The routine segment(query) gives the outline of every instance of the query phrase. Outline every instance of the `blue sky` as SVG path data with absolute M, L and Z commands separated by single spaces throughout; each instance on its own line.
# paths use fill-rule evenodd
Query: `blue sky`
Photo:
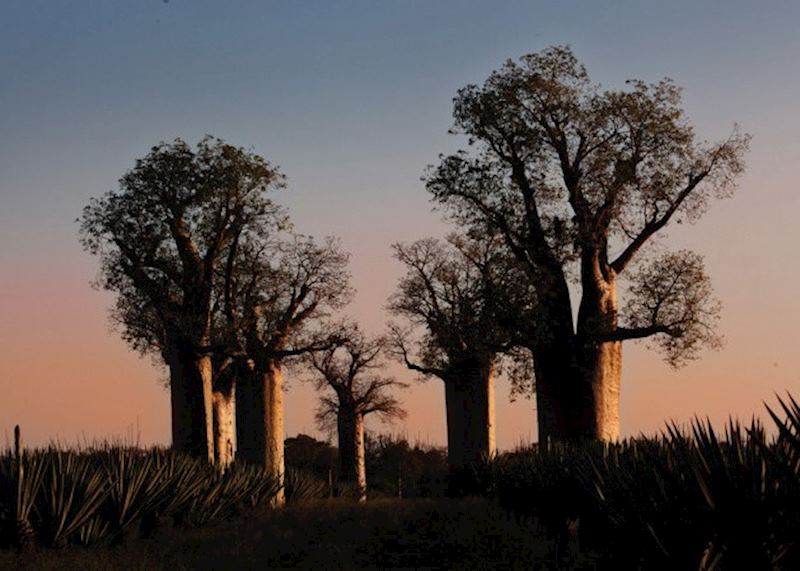
M 258 2 L 169 0 L 103 1 L 4 1 L 0 7 L 0 299 L 8 310 L 35 279 L 50 284 L 40 318 L 60 332 L 59 297 L 87 290 L 97 262 L 80 251 L 74 221 L 89 198 L 114 187 L 118 178 L 155 143 L 181 136 L 192 143 L 208 132 L 265 155 L 289 176 L 289 190 L 277 200 L 290 207 L 299 230 L 316 235 L 338 234 L 353 255 L 354 282 L 360 294 L 351 312 L 376 331 L 384 324 L 382 306 L 401 270 L 391 262 L 389 244 L 447 231 L 427 201 L 420 177 L 426 165 L 459 143 L 448 135 L 452 96 L 466 83 L 481 81 L 503 61 L 556 44 L 570 44 L 596 81 L 613 88 L 631 76 L 653 81 L 667 75 L 686 88 L 684 105 L 702 137 L 725 137 L 736 121 L 755 136 L 741 195 L 715 209 L 707 220 L 670 238 L 676 246 L 701 244 L 726 307 L 726 326 L 733 345 L 700 365 L 672 374 L 639 347 L 626 352 L 626 377 L 644 378 L 623 393 L 623 420 L 632 431 L 660 426 L 664 419 L 635 414 L 668 383 L 675 405 L 663 415 L 688 415 L 693 387 L 715 388 L 746 346 L 766 362 L 797 363 L 783 329 L 768 328 L 767 319 L 778 309 L 800 318 L 791 289 L 800 277 L 794 246 L 800 239 L 795 168 L 800 154 L 800 73 L 800 2 L 478 1 L 411 0 Z M 788 371 L 784 377 L 777 374 L 708 413 L 731 410 L 746 416 L 777 388 L 800 386 L 800 375 Z M 443 440 L 443 423 L 425 416 L 441 403 L 439 387 L 430 383 L 414 390 L 433 404 L 412 412 L 406 429 L 436 441 Z M 165 395 L 135 379 L 117 388 L 125 394 L 147 394 L 137 416 L 147 416 L 148 398 L 164 409 Z M 100 316 L 96 330 L 86 331 L 85 346 L 91 346 L 106 326 L 101 314 L 109 299 L 96 292 L 81 300 Z M 289 429 L 311 429 L 309 394 L 300 387 L 296 425 L 289 414 Z M 29 392 L 19 389 L 12 410 L 28 407 L 47 370 L 42 370 L 26 380 Z M 31 345 L 42 340 L 34 334 L 19 341 L 23 323 L 0 323 L 0 339 Z M 529 402 L 504 412 L 519 426 L 532 419 Z M 529 436 L 529 428 L 506 432 L 500 427 L 501 446 Z M 79 422 L 65 417 L 64 424 L 41 428 L 70 432 Z M 14 364 L 0 365 L 0 380 L 17 372 Z M 165 437 L 165 424 L 145 434 L 154 440 Z M 0 349 L 0 363 L 15 359 L 9 346 Z M 119 429 L 100 423 L 89 432 L 105 434 Z M 768 290 L 754 297 L 749 286 L 755 280 Z M 754 315 L 764 316 L 763 330 L 752 326 Z M 136 374 L 157 377 L 148 364 Z

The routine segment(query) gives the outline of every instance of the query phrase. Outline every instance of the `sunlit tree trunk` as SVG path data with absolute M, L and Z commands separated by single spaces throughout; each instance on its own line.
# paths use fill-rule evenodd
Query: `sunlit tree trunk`
M 198 458 L 204 458 L 210 463 L 214 463 L 214 449 L 212 411 L 212 364 L 210 355 L 199 355 L 192 349 L 186 346 L 177 345 L 166 350 L 170 372 L 170 384 L 172 423 L 172 439 L 173 447 L 176 451 L 186 453 Z
M 451 493 L 458 494 L 471 487 L 476 469 L 485 459 L 494 455 L 496 451 L 496 428 L 493 366 L 491 362 L 481 363 L 477 361 L 460 367 L 454 375 L 445 381 L 445 393 L 448 440 L 448 461 L 451 477 Z
M 240 379 L 237 397 L 237 454 L 239 458 L 264 466 L 267 470 L 281 485 L 281 490 L 272 502 L 276 508 L 285 504 L 285 497 L 283 488 L 285 467 L 284 462 L 284 423 L 283 400 L 283 380 L 280 362 L 268 361 L 262 367 L 252 370 Z
M 215 463 L 220 470 L 224 470 L 233 462 L 235 455 L 235 417 L 236 387 L 235 383 L 229 381 L 224 386 L 216 388 L 213 392 L 213 408 Z
M 365 460 L 364 425 L 364 417 L 346 405 L 340 407 L 337 417 L 337 425 L 341 480 L 354 485 L 356 489 L 356 496 L 359 501 L 366 501 L 367 491 Z
M 592 389 L 594 398 L 594 420 L 597 439 L 607 442 L 619 441 L 620 435 L 620 397 L 621 377 L 622 345 L 619 341 L 602 343 L 596 348 L 595 352 L 588 356 L 593 358 L 594 362 L 590 369 Z
M 617 326 L 618 305 L 616 277 L 609 270 L 604 276 L 596 275 L 593 280 L 584 279 L 584 290 L 578 323 L 578 335 L 580 343 L 579 361 L 585 384 L 591 387 L 592 398 L 590 402 L 593 439 L 609 442 L 618 440 L 620 435 L 620 414 L 619 401 L 621 381 L 622 343 L 618 341 L 597 342 L 596 338 L 601 332 L 613 332 Z
M 266 410 L 264 425 L 267 435 L 266 439 L 267 443 L 265 462 L 267 470 L 281 483 L 281 489 L 272 502 L 276 507 L 284 505 L 285 497 L 283 488 L 285 471 L 284 448 L 285 435 L 284 424 L 283 389 L 283 377 L 280 363 L 271 363 L 267 370 L 262 373 L 262 383 L 265 387 L 266 397 Z

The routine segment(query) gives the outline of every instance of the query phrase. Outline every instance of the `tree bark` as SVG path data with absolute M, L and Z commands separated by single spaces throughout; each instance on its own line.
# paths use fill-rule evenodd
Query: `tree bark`
M 622 343 L 617 341 L 601 343 L 588 352 L 584 357 L 588 362 L 587 371 L 593 394 L 594 415 L 593 420 L 596 439 L 606 442 L 614 442 L 620 439 L 620 398 L 622 351 Z
M 445 381 L 445 391 L 448 445 L 448 462 L 451 478 L 451 493 L 459 494 L 469 490 L 476 474 L 475 470 L 487 458 L 496 453 L 496 430 L 493 364 L 477 361 L 458 367 L 457 373 Z
M 611 443 L 620 439 L 620 413 L 619 402 L 621 382 L 622 345 L 620 341 L 598 342 L 598 337 L 605 333 L 612 332 L 617 328 L 618 305 L 616 276 L 610 270 L 605 277 L 584 285 L 584 297 L 579 315 L 578 330 L 580 347 L 579 362 L 584 384 L 591 388 L 591 426 L 593 439 Z
M 227 382 L 226 386 L 220 387 L 213 391 L 213 417 L 215 461 L 218 468 L 223 471 L 233 462 L 235 455 L 235 418 L 236 386 L 234 382 Z
M 549 256 L 544 256 L 539 264 L 539 270 L 531 274 L 531 279 L 538 281 L 537 292 L 539 296 L 539 313 L 528 346 L 532 353 L 536 387 L 538 438 L 540 445 L 551 441 L 577 441 L 592 437 L 591 393 L 578 367 L 575 328 L 573 321 L 572 304 L 568 284 L 560 264 Z
M 172 443 L 175 450 L 199 458 L 204 458 L 210 463 L 214 463 L 214 448 L 212 414 L 212 364 L 210 355 L 199 355 L 190 347 L 182 345 L 167 348 L 166 355 L 170 371 L 170 384 L 172 423 Z
M 261 378 L 253 368 L 242 364 L 237 370 L 236 427 L 237 455 L 238 459 L 265 466 L 266 435 L 263 426 L 263 421 L 265 414 L 265 403 Z
M 535 344 L 532 350 L 536 387 L 538 442 L 542 445 L 552 441 L 580 441 L 594 438 L 594 427 L 593 398 L 590 387 L 580 369 L 574 335 L 570 335 L 542 341 Z
M 264 466 L 267 470 L 281 485 L 281 490 L 271 503 L 278 508 L 286 503 L 283 489 L 285 468 L 284 461 L 284 435 L 283 382 L 281 364 L 276 361 L 267 361 L 255 370 L 251 370 L 240 378 L 236 412 L 238 453 L 239 458 Z
M 356 488 L 356 496 L 359 501 L 365 501 L 367 497 L 365 459 L 364 432 L 364 416 L 349 408 L 344 407 L 339 410 L 337 417 L 337 424 L 341 479 L 342 481 L 354 484 Z

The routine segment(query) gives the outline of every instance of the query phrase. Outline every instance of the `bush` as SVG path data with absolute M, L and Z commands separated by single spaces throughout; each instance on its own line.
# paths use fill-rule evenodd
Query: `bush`
M 229 518 L 242 509 L 268 504 L 279 490 L 279 484 L 260 468 L 235 464 L 223 473 L 202 462 L 161 449 L 145 450 L 122 447 L 110 447 L 80 451 L 67 451 L 52 448 L 23 452 L 18 460 L 9 451 L 0 457 L 0 544 L 25 548 L 36 542 L 53 547 L 75 544 L 89 545 L 105 541 L 117 541 L 134 528 L 145 534 L 166 522 L 187 527 L 194 527 Z

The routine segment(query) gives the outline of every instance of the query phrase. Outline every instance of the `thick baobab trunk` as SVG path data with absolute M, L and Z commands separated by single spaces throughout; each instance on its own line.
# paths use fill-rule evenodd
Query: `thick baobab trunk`
M 618 441 L 620 437 L 620 396 L 622 352 L 621 341 L 601 343 L 586 356 L 591 360 L 588 370 L 594 398 L 594 428 L 597 439 L 606 442 Z
M 571 332 L 537 343 L 532 350 L 536 387 L 538 442 L 543 445 L 549 441 L 579 441 L 593 438 L 593 419 L 591 391 L 578 367 L 574 337 Z
M 356 488 L 356 496 L 359 501 L 365 501 L 367 497 L 365 459 L 364 426 L 364 415 L 343 407 L 339 412 L 337 418 L 338 440 L 341 476 L 342 481 L 354 484 Z
M 618 341 L 598 341 L 597 336 L 616 330 L 618 307 L 616 276 L 608 275 L 584 287 L 584 299 L 579 316 L 579 328 L 580 350 L 579 358 L 580 368 L 585 384 L 591 388 L 592 397 L 591 406 L 592 430 L 593 438 L 601 441 L 610 442 L 618 440 L 620 435 L 620 413 L 619 404 L 621 380 L 622 352 L 622 344 Z
M 263 427 L 263 421 L 265 414 L 265 406 L 264 393 L 260 376 L 252 367 L 242 365 L 237 369 L 236 421 L 237 458 L 248 462 L 265 465 L 266 436 Z
M 459 373 L 445 381 L 446 412 L 448 440 L 448 459 L 451 481 L 451 493 L 458 494 L 468 491 L 472 486 L 476 469 L 484 459 L 492 456 L 496 451 L 496 435 L 494 381 L 492 364 L 473 363 L 468 366 L 460 368 Z
M 233 462 L 235 453 L 235 417 L 236 387 L 234 382 L 227 382 L 225 386 L 219 387 L 213 391 L 213 416 L 215 463 L 220 470 L 224 470 Z
M 540 445 L 551 441 L 577 441 L 592 437 L 591 420 L 591 391 L 586 385 L 578 367 L 571 299 L 565 276 L 559 265 L 554 263 L 540 278 L 539 303 L 540 309 L 530 347 L 532 353 L 536 385 L 538 437 Z
M 281 490 L 272 502 L 275 507 L 282 506 L 285 502 L 283 486 L 284 482 L 284 437 L 283 382 L 280 362 L 270 361 L 255 370 L 251 370 L 240 378 L 237 400 L 236 420 L 237 424 L 237 454 L 239 458 L 262 465 L 281 484 Z
M 214 450 L 212 412 L 212 364 L 210 355 L 199 355 L 191 348 L 184 346 L 178 346 L 167 350 L 167 360 L 170 370 L 170 384 L 172 423 L 172 444 L 176 451 L 186 453 L 198 458 L 204 458 L 210 463 L 214 463 Z

